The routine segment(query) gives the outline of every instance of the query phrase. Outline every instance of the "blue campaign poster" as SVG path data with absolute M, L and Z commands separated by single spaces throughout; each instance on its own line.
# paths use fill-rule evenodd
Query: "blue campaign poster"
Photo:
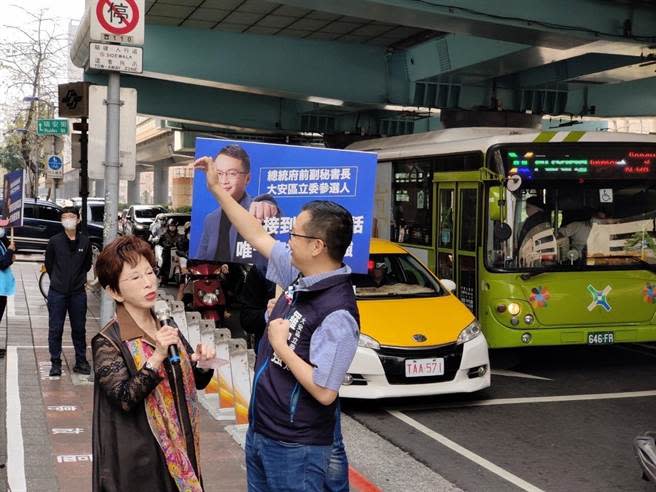
M 369 243 L 372 231 L 376 162 L 374 153 L 239 141 L 198 138 L 196 142 L 196 159 L 205 156 L 215 159 L 214 172 L 220 172 L 231 194 L 248 210 L 253 202 L 266 201 L 277 205 L 278 215 L 266 219 L 263 224 L 266 230 L 280 240 L 287 240 L 295 218 L 305 203 L 314 200 L 331 200 L 343 206 L 353 215 L 354 227 L 353 241 L 346 253 L 345 261 L 356 273 L 367 273 Z M 204 171 L 197 170 L 194 174 L 190 247 L 190 258 L 198 260 L 253 263 L 253 250 L 228 223 L 221 223 L 221 211 L 216 200 L 207 189 Z M 225 162 L 232 163 L 222 172 Z M 227 150 L 233 161 L 225 158 Z M 223 151 L 223 156 L 216 157 Z
M 23 214 L 24 170 L 17 170 L 12 172 L 5 174 L 4 178 L 3 195 L 3 217 L 9 219 L 9 227 L 18 227 L 23 225 Z

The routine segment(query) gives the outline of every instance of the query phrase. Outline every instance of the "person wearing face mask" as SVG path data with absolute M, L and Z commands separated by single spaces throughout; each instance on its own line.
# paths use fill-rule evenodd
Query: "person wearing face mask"
M 0 321 L 2 321 L 7 303 L 7 297 L 15 294 L 15 279 L 11 270 L 10 266 L 13 262 L 14 256 L 16 249 L 14 242 L 6 237 L 6 227 L 9 222 L 7 219 L 0 219 Z M 0 357 L 4 357 L 6 350 L 0 348 Z
M 50 376 L 61 376 L 62 370 L 61 354 L 63 329 L 67 312 L 71 328 L 71 335 L 75 351 L 75 365 L 72 371 L 86 375 L 90 375 L 90 367 L 86 357 L 86 320 L 87 300 L 85 286 L 87 273 L 92 265 L 92 248 L 88 237 L 76 230 L 80 220 L 78 209 L 74 207 L 66 207 L 62 210 L 61 219 L 64 231 L 50 238 L 46 249 L 45 258 L 45 266 L 50 278 L 50 284 L 47 302 L 49 317 L 49 327 L 48 342 L 51 361 Z

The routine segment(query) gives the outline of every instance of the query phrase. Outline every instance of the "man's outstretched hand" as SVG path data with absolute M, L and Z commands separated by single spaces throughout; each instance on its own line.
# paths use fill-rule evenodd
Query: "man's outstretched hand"
M 213 159 L 208 156 L 204 156 L 194 161 L 194 169 L 199 169 L 205 172 L 207 185 L 209 191 L 215 195 L 221 191 L 219 181 L 218 173 L 214 172 L 213 165 Z

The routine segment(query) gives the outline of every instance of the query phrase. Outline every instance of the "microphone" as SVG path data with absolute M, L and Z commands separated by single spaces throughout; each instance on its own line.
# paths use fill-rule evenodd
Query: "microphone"
M 154 306 L 154 311 L 155 315 L 159 322 L 160 326 L 170 325 L 172 321 L 172 317 L 170 309 L 166 301 L 158 300 Z M 169 345 L 168 350 L 169 357 L 168 359 L 171 364 L 180 364 L 180 358 L 176 344 L 171 344 L 173 345 Z

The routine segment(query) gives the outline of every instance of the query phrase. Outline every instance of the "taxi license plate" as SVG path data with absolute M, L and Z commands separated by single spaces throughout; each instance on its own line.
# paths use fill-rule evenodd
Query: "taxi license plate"
M 405 377 L 415 377 L 436 376 L 444 374 L 444 358 L 429 358 L 427 359 L 409 359 L 405 360 Z
M 592 332 L 588 333 L 588 337 L 587 342 L 590 345 L 599 345 L 614 344 L 614 332 Z

